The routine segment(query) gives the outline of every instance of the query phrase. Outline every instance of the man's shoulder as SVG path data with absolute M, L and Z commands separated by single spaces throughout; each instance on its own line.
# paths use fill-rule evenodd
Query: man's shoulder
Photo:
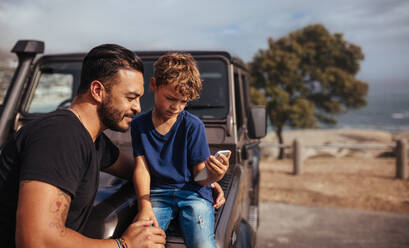
M 68 125 L 76 121 L 71 111 L 67 110 L 63 109 L 65 110 L 57 110 L 49 113 L 33 121 L 28 123 L 27 126 L 32 126 L 30 127 L 45 125 L 60 125 L 66 123 Z
M 82 136 L 87 137 L 87 133 L 85 129 L 81 124 L 79 120 L 73 115 L 71 111 L 67 110 L 56 110 L 58 111 L 51 112 L 40 118 L 32 121 L 26 124 L 17 134 L 18 136 L 35 137 L 44 136 L 52 137 L 56 138 L 61 136 L 62 138 L 73 137 L 79 134 Z

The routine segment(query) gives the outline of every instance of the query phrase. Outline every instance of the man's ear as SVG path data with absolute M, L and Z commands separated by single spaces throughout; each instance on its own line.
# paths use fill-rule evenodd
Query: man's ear
M 150 88 L 153 93 L 157 87 L 156 85 L 156 81 L 155 77 L 151 77 L 150 82 Z
M 105 88 L 103 84 L 99 81 L 97 80 L 95 80 L 91 82 L 90 87 L 90 93 L 92 97 L 96 102 L 100 103 L 104 100 L 103 99 L 105 92 Z

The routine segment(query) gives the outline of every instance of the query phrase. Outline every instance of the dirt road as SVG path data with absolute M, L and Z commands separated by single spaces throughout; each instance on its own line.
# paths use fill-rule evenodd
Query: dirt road
M 260 218 L 261 222 L 258 231 L 258 236 L 257 247 L 262 248 L 309 248 L 313 247 L 326 248 L 348 248 L 352 247 L 371 248 L 405 248 L 409 247 L 409 214 L 401 214 L 377 211 L 368 211 L 336 208 L 320 207 L 313 207 L 283 204 L 279 203 L 262 203 L 261 206 Z

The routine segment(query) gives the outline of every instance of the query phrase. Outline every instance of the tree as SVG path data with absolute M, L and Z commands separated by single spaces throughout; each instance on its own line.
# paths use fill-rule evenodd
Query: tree
M 332 34 L 321 24 L 315 24 L 293 32 L 286 36 L 275 41 L 270 37 L 268 41 L 268 49 L 260 49 L 249 64 L 251 76 L 252 94 L 253 101 L 257 103 L 266 103 L 268 115 L 275 130 L 280 144 L 283 144 L 282 132 L 285 125 L 297 128 L 310 128 L 317 127 L 319 122 L 333 124 L 337 123 L 334 115 L 352 108 L 357 108 L 367 105 L 366 98 L 368 90 L 368 84 L 355 78 L 360 68 L 360 61 L 365 59 L 360 47 L 344 40 L 342 34 L 338 33 Z M 280 149 L 279 158 L 283 158 L 283 149 Z

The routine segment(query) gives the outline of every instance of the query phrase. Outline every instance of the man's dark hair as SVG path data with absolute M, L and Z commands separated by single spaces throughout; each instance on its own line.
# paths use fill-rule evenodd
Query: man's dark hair
M 133 52 L 121 46 L 114 44 L 104 44 L 91 49 L 90 51 L 83 60 L 80 85 L 78 90 L 78 94 L 83 94 L 88 90 L 92 81 L 97 80 L 101 82 L 108 91 L 112 88 L 112 84 L 111 78 L 121 69 L 127 69 L 134 70 L 144 73 L 144 67 L 140 58 Z

